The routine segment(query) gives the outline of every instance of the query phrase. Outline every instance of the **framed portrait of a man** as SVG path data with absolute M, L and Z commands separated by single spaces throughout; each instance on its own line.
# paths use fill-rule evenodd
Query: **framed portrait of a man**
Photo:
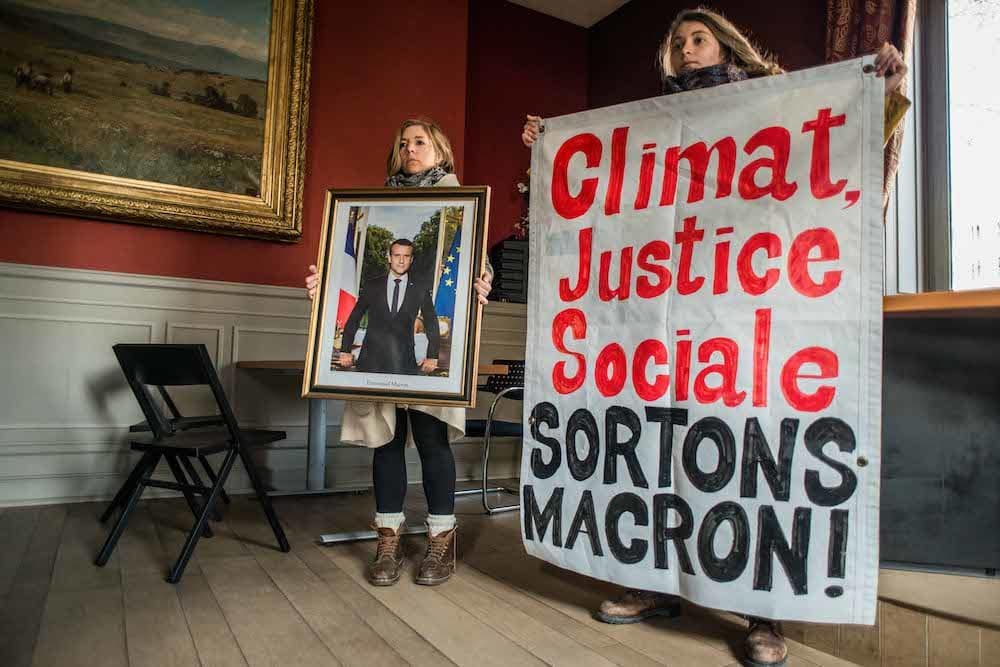
M 489 199 L 488 187 L 329 190 L 317 263 L 320 278 L 310 323 L 303 396 L 466 406 L 474 403 L 481 310 L 472 289 L 474 279 L 484 271 Z

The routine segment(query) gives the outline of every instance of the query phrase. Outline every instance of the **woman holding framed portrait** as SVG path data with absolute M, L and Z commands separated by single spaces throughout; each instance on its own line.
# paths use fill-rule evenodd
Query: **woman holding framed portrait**
M 346 404 L 340 439 L 373 448 L 373 481 L 376 503 L 374 522 L 378 537 L 376 555 L 367 572 L 371 584 L 384 587 L 398 582 L 403 562 L 400 540 L 404 521 L 403 508 L 407 484 L 404 448 L 411 443 L 417 447 L 421 460 L 424 490 L 428 506 L 428 547 L 415 582 L 433 586 L 447 581 L 455 570 L 457 525 L 454 513 L 456 470 L 449 442 L 465 434 L 465 409 L 460 407 L 415 405 L 349 400 Z M 438 351 L 437 320 L 429 288 L 409 271 L 415 261 L 413 242 L 406 238 L 395 238 L 387 245 L 385 272 L 362 283 L 361 292 L 344 324 L 343 334 L 333 362 L 340 368 L 379 372 L 400 372 L 399 367 L 409 367 L 411 372 L 432 373 L 437 369 Z M 424 118 L 405 120 L 395 133 L 387 161 L 386 186 L 397 188 L 422 187 L 459 187 L 450 141 L 433 121 Z M 492 271 L 487 263 L 487 271 L 472 281 L 478 304 L 485 304 L 491 288 Z M 418 364 L 413 354 L 413 330 L 421 328 L 417 321 L 422 321 L 428 344 Z M 317 266 L 310 266 L 305 282 L 310 300 L 315 298 L 320 285 Z M 366 318 L 367 328 L 357 361 L 351 351 L 361 318 Z M 398 332 L 388 327 L 389 319 L 397 323 Z

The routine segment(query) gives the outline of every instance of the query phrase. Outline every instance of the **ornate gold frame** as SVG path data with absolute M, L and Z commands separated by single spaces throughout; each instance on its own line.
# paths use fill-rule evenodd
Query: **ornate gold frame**
M 265 115 L 260 196 L 239 195 L 30 164 L 9 160 L 0 160 L 0 203 L 8 206 L 150 225 L 285 241 L 297 241 L 301 234 L 301 214 L 306 133 L 308 110 L 313 0 L 273 0 L 269 49 L 267 105 Z
M 407 204 L 428 200 L 469 199 L 476 201 L 476 214 L 470 248 L 462 248 L 467 253 L 471 251 L 472 276 L 485 272 L 491 191 L 489 186 L 466 186 L 462 187 L 384 188 L 331 189 L 327 191 L 317 262 L 319 269 L 319 286 L 312 304 L 301 397 L 330 399 L 395 402 L 403 404 L 440 405 L 455 407 L 473 407 L 476 401 L 479 346 L 483 309 L 472 289 L 466 296 L 468 317 L 464 324 L 466 335 L 462 356 L 463 361 L 461 389 L 454 393 L 407 389 L 368 389 L 338 385 L 323 385 L 320 380 L 320 348 L 325 336 L 331 335 L 323 323 L 328 320 L 327 311 L 332 306 L 336 310 L 336 304 L 328 290 L 327 280 L 335 252 L 332 247 L 337 206 L 348 206 L 355 202 L 379 200 Z M 386 377 L 411 377 L 386 374 Z

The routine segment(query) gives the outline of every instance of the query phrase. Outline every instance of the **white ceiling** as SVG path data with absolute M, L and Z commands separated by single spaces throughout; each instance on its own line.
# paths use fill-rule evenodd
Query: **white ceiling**
M 508 0 L 514 3 L 586 28 L 590 27 L 616 10 L 629 0 Z

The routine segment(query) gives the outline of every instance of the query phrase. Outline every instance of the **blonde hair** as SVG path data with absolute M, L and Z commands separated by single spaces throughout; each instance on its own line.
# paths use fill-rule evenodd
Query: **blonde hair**
M 438 158 L 438 166 L 448 173 L 454 173 L 454 155 L 449 140 L 442 130 L 434 121 L 427 118 L 406 119 L 396 131 L 387 161 L 387 179 L 402 171 L 403 162 L 400 151 L 403 135 L 407 128 L 414 126 L 419 126 L 426 132 Z
M 707 26 L 719 43 L 722 51 L 723 62 L 731 63 L 742 69 L 751 78 L 785 73 L 772 56 L 754 46 L 739 30 L 736 26 L 719 13 L 704 7 L 682 10 L 674 19 L 666 35 L 660 45 L 657 56 L 657 68 L 663 81 L 669 76 L 675 75 L 670 66 L 669 54 L 675 33 L 683 22 L 696 21 Z

